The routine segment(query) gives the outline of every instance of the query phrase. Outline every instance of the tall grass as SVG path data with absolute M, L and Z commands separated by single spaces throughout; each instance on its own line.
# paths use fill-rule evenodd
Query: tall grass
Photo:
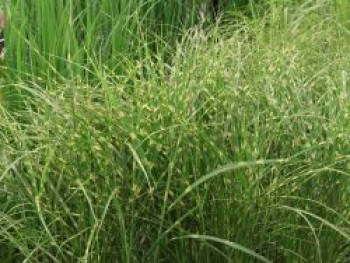
M 11 66 L 24 74 L 0 87 L 18 93 L 23 106 L 14 110 L 0 105 L 0 262 L 222 262 L 346 262 L 350 252 L 349 161 L 350 157 L 349 37 L 345 24 L 331 4 L 311 1 L 301 6 L 276 7 L 267 17 L 246 19 L 240 22 L 204 30 L 199 26 L 184 31 L 182 38 L 174 43 L 172 57 L 165 60 L 148 41 L 132 56 L 122 56 L 120 72 L 108 66 L 119 61 L 109 56 L 114 48 L 124 54 L 124 49 L 134 47 L 117 41 L 118 34 L 112 36 L 100 53 L 86 52 L 91 45 L 81 46 L 75 43 L 79 37 L 67 27 L 47 32 L 52 37 L 34 35 L 35 27 L 24 27 L 28 35 L 20 39 Z M 79 1 L 71 1 L 70 9 L 63 8 L 60 1 L 33 1 L 34 10 L 60 10 L 68 19 Z M 132 20 L 122 33 L 132 38 L 145 23 Z M 114 1 L 100 1 L 101 5 L 90 19 L 103 19 L 94 25 L 101 28 L 104 15 L 103 5 Z M 57 70 L 62 61 L 49 53 L 72 59 L 70 66 Z M 84 78 L 86 67 L 96 76 L 94 83 Z M 23 1 L 11 1 L 19 10 L 28 8 Z M 22 45 L 28 45 L 29 56 L 20 56 L 25 49 Z M 14 25 L 9 32 L 10 42 L 16 32 Z M 100 45 L 91 32 L 90 41 Z M 47 31 L 43 23 L 36 21 L 36 25 Z M 51 13 L 44 20 L 58 19 Z M 35 52 L 46 47 L 47 53 Z M 81 14 L 88 21 L 89 14 Z M 67 42 L 61 45 L 60 37 Z
M 230 16 L 240 16 L 239 13 L 248 14 L 255 17 L 259 11 L 251 1 L 244 0 L 238 1 L 229 0 L 217 2 L 216 10 L 213 10 L 213 0 L 189 0 L 183 1 L 161 0 L 146 0 L 142 1 L 128 0 L 111 1 L 107 0 L 98 1 L 68 0 L 49 1 L 43 0 L 34 1 L 12 0 L 6 2 L 7 15 L 12 22 L 7 24 L 6 41 L 8 47 L 7 64 L 8 68 L 7 73 L 11 79 L 15 78 L 32 80 L 36 77 L 46 82 L 68 78 L 76 77 L 90 80 L 100 69 L 101 64 L 116 73 L 120 73 L 124 70 L 121 61 L 126 58 L 137 58 L 143 55 L 145 46 L 158 54 L 168 57 L 171 52 L 169 44 L 172 48 L 181 35 L 184 29 L 192 27 L 199 22 L 208 24 L 214 20 L 214 16 L 218 11 L 225 12 Z M 276 4 L 272 1 L 258 1 L 264 4 L 263 9 L 267 10 L 271 7 L 282 6 L 289 1 L 281 1 Z
M 103 62 L 104 66 L 114 69 L 118 72 L 122 70 L 119 65 L 124 56 L 138 56 L 140 48 L 147 44 L 151 46 L 160 43 L 159 38 L 165 41 L 176 39 L 183 28 L 193 25 L 198 19 L 202 1 L 195 0 L 185 1 L 165 1 L 153 0 L 141 1 L 127 0 L 111 1 L 107 0 L 97 1 L 69 0 L 47 1 L 43 0 L 35 1 L 27 1 L 15 0 L 8 3 L 11 16 L 11 21 L 6 37 L 10 55 L 7 61 L 15 75 L 23 79 L 25 75 L 32 74 L 47 79 L 63 77 L 80 76 L 88 70 L 96 71 L 94 65 Z

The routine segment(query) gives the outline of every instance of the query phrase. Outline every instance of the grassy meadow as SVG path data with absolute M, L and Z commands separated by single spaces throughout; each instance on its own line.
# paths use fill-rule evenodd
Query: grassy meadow
M 340 0 L 287 1 L 227 1 L 219 7 L 222 15 L 215 19 L 208 1 L 144 1 L 12 0 L 3 6 L 8 19 L 5 31 L 7 54 L 0 68 L 0 263 L 25 262 L 243 262 L 302 262 L 347 263 L 350 259 L 350 30 L 349 2 Z

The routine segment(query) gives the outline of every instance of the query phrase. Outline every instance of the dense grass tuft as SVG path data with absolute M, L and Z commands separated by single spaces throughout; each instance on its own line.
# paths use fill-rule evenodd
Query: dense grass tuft
M 349 35 L 343 16 L 339 18 L 331 5 L 309 3 L 302 6 L 284 9 L 259 19 L 245 19 L 240 22 L 204 30 L 201 25 L 185 31 L 181 39 L 169 47 L 173 56 L 165 58 L 150 45 L 144 45 L 134 60 L 126 56 L 120 61 L 121 73 L 95 60 L 88 68 L 94 76 L 94 82 L 74 76 L 51 80 L 49 87 L 42 87 L 41 73 L 0 86 L 5 96 L 0 107 L 0 262 L 112 262 L 221 262 L 345 262 L 350 252 L 350 164 Z

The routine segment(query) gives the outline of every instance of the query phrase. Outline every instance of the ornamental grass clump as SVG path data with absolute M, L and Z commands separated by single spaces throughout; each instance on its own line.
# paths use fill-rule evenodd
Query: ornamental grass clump
M 26 261 L 31 262 L 108 262 L 112 259 L 119 262 L 308 262 L 344 262 L 350 253 L 349 150 L 349 60 L 348 35 L 330 7 L 313 5 L 308 9 L 288 9 L 277 24 L 276 16 L 203 30 L 200 26 L 188 30 L 173 49 L 172 57 L 168 62 L 146 45 L 137 60 L 127 59 L 122 60 L 123 74 L 118 74 L 96 63 L 97 81 L 89 82 L 76 78 L 68 78 L 64 81 L 52 81 L 49 87 L 42 86 L 41 79 L 19 81 L 0 88 L 12 89 L 7 94 L 8 106 L 0 105 L 0 262 Z M 21 107 L 14 107 L 18 98 Z

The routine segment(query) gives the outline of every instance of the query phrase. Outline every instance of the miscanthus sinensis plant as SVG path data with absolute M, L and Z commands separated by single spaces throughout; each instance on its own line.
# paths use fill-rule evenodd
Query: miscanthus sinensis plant
M 67 78 L 65 82 L 52 82 L 50 87 L 42 87 L 40 78 L 0 87 L 17 91 L 15 98 L 7 91 L 7 105 L 0 106 L 0 262 L 112 262 L 222 262 L 345 262 L 350 252 L 350 209 L 349 205 L 350 177 L 349 61 L 348 31 L 328 6 L 310 6 L 285 11 L 280 17 L 251 20 L 205 31 L 199 28 L 187 31 L 174 49 L 171 61 L 166 64 L 159 54 L 150 51 L 146 44 L 138 60 L 123 60 L 123 74 L 117 74 L 102 65 L 96 64 L 97 82 L 87 85 L 83 80 Z M 19 97 L 22 107 L 10 107 Z

